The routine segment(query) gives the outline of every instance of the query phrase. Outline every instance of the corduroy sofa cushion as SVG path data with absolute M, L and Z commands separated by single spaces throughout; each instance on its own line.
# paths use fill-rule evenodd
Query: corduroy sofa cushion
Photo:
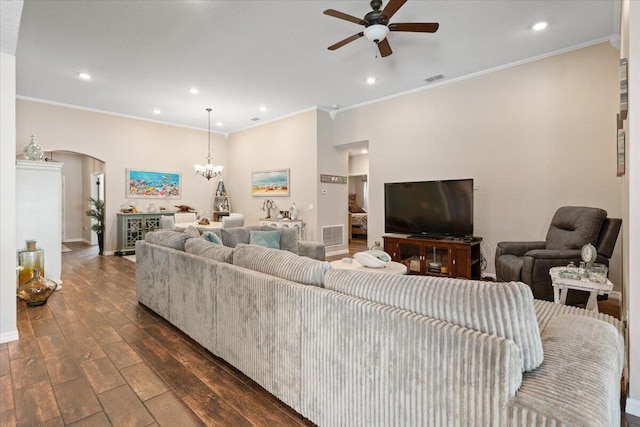
M 331 267 L 328 262 L 311 259 L 307 257 L 302 257 L 287 251 L 268 248 L 256 245 L 240 244 L 235 249 L 233 256 L 233 264 L 242 267 L 306 285 L 323 286 L 325 273 Z
M 199 238 L 193 238 L 186 241 L 184 245 L 185 252 L 189 253 L 217 261 L 228 263 L 233 263 L 233 255 L 234 249 Z
M 146 233 L 145 238 L 145 242 L 156 244 L 167 247 L 182 251 L 184 251 L 184 246 L 186 241 L 191 238 L 191 236 L 182 232 L 173 231 L 169 230 L 157 230 L 152 232 Z
M 538 367 L 543 361 L 543 350 L 531 291 L 528 285 L 519 282 L 499 283 L 421 276 L 392 275 L 344 270 L 329 270 L 325 277 L 325 288 L 346 294 L 400 308 L 482 332 L 510 339 L 516 343 L 522 352 L 523 371 L 530 371 Z

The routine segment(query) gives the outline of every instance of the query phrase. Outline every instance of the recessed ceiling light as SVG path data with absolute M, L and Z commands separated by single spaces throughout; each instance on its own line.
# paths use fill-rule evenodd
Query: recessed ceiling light
M 543 21 L 541 22 L 539 22 L 533 25 L 532 28 L 533 30 L 538 31 L 545 29 L 548 25 L 548 23 Z
M 219 121 L 216 123 L 216 126 L 220 127 L 223 126 L 223 123 Z
M 362 149 L 361 152 L 363 154 L 367 154 L 368 152 L 368 150 L 366 149 Z
M 153 113 L 158 115 L 163 113 L 162 112 L 160 109 L 156 108 L 152 110 Z
M 78 72 L 78 77 L 83 80 L 89 80 L 91 79 L 91 75 L 85 72 L 80 72 L 79 74 Z
M 268 111 L 267 110 L 266 106 L 262 105 L 259 107 L 259 111 L 264 112 Z
M 375 83 L 376 82 L 376 78 L 374 77 L 368 77 L 366 80 L 367 84 L 371 84 L 370 85 Z
M 189 89 L 190 93 L 194 94 L 198 94 L 199 93 L 199 89 L 194 87 L 193 87 Z

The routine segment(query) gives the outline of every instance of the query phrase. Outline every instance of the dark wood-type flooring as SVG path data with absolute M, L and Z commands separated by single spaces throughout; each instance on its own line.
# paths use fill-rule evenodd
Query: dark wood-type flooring
M 29 307 L 18 301 L 18 327 L 21 339 L 0 345 L 0 426 L 110 426 L 178 426 L 201 425 L 226 426 L 299 426 L 312 424 L 224 361 L 214 356 L 154 313 L 137 303 L 135 295 L 135 264 L 119 256 L 97 256 L 97 248 L 78 243 L 66 243 L 72 252 L 63 253 L 63 289 L 53 294 L 45 306 Z M 366 249 L 366 241 L 354 238 L 350 254 Z M 623 426 L 640 426 L 639 420 L 623 421 Z

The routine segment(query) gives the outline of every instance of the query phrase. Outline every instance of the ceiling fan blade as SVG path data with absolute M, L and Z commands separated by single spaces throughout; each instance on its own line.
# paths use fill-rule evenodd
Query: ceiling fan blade
M 349 37 L 333 45 L 328 47 L 329 50 L 335 50 L 363 36 L 365 34 L 362 32 L 360 32 Z
M 354 17 L 354 16 L 343 13 L 336 10 L 330 9 L 326 9 L 323 13 L 330 16 L 349 21 L 358 24 L 363 25 L 366 23 L 360 18 Z
M 389 42 L 387 38 L 386 38 L 381 41 L 377 43 L 381 56 L 384 57 L 388 56 L 392 54 L 392 50 L 390 46 Z
M 401 7 L 405 4 L 407 0 L 390 0 L 382 11 L 381 15 L 382 15 L 388 18 L 386 19 L 391 19 L 391 18 L 398 10 Z
M 439 23 L 393 23 L 388 26 L 390 31 L 418 32 L 424 32 L 433 33 L 437 31 L 439 27 Z

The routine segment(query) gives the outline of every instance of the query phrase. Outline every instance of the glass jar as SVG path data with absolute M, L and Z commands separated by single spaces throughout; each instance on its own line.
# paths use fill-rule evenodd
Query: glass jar
M 383 251 L 383 247 L 381 245 L 379 241 L 376 241 L 372 247 L 371 246 L 370 250 L 378 250 Z
M 17 292 L 18 297 L 26 301 L 27 305 L 32 306 L 37 306 L 46 304 L 48 298 L 55 290 L 57 286 L 54 282 L 44 278 L 40 274 L 40 270 L 36 268 L 33 271 L 33 278 L 25 283 L 19 286 Z
M 26 248 L 21 249 L 18 253 L 18 265 L 22 267 L 19 276 L 19 281 L 18 286 L 19 286 L 28 281 L 33 277 L 34 273 L 33 274 L 34 269 L 38 269 L 41 275 L 45 274 L 44 254 L 44 250 L 36 247 L 36 240 L 26 240 Z
M 24 158 L 28 160 L 39 161 L 44 161 L 44 151 L 41 147 L 37 145 L 36 140 L 36 136 L 31 134 L 31 140 L 29 144 L 25 146 L 23 150 Z

